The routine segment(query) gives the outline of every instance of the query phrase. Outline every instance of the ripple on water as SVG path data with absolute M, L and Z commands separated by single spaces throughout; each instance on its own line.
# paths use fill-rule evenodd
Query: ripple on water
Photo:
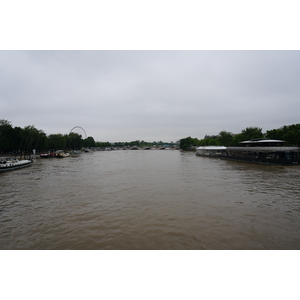
M 300 229 L 300 190 L 297 180 L 299 176 L 300 168 L 264 166 L 197 157 L 192 153 L 181 153 L 177 151 L 151 151 L 114 151 L 83 154 L 77 159 L 49 160 L 38 160 L 26 171 L 9 172 L 1 175 L 0 206 L 0 249 L 300 249 L 299 233 Z

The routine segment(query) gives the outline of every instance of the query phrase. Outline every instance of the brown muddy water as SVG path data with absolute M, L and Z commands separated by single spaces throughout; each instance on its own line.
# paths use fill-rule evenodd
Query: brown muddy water
M 183 153 L 172 150 L 127 150 L 86 153 L 79 156 L 60 159 L 37 159 L 31 167 L 7 172 L 0 173 L 0 249 L 175 249 L 300 249 L 300 188 L 299 184 L 300 166 L 269 166 L 227 161 L 211 158 L 198 157 L 193 153 Z

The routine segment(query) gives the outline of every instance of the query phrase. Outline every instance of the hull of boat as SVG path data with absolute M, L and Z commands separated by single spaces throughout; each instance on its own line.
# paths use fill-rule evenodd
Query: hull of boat
M 56 154 L 54 153 L 47 153 L 45 154 L 40 154 L 40 158 L 55 158 L 56 156 Z
M 57 153 L 56 158 L 65 158 L 70 156 L 70 154 L 69 153 L 61 154 L 62 153 L 58 154 Z
M 22 160 L 24 161 L 12 162 L 8 162 L 4 164 L 0 164 L 0 172 L 8 171 L 22 168 L 31 166 L 32 165 L 32 161 L 30 160 Z
M 228 156 L 224 156 L 219 158 L 222 158 L 220 159 L 228 160 L 244 162 L 260 164 L 271 165 L 300 165 L 300 161 L 299 160 L 287 159 L 268 159 L 252 158 L 242 157 Z

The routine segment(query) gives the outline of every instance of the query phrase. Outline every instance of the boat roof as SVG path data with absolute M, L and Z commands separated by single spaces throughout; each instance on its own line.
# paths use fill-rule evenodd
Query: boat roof
M 252 140 L 240 142 L 240 144 L 244 144 L 249 143 L 247 144 L 256 143 L 284 143 L 286 142 L 282 140 L 266 139 L 252 139 Z
M 200 149 L 213 150 L 224 150 L 228 148 L 224 146 L 199 146 L 201 147 L 197 147 L 196 149 Z
M 251 146 L 247 147 L 235 146 L 230 146 L 232 147 L 228 147 L 227 150 L 231 150 L 245 152 L 296 152 L 294 151 L 299 152 L 300 148 L 296 146 L 273 146 L 261 147 Z

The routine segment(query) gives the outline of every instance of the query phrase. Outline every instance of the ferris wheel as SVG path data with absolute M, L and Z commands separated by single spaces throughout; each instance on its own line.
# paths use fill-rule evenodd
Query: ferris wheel
M 84 134 L 84 139 L 88 138 L 87 137 L 86 131 L 81 127 L 80 126 L 76 126 L 71 129 L 69 134 L 72 132 L 80 134 L 77 132 L 75 132 L 79 130 L 79 132 L 83 132 Z

